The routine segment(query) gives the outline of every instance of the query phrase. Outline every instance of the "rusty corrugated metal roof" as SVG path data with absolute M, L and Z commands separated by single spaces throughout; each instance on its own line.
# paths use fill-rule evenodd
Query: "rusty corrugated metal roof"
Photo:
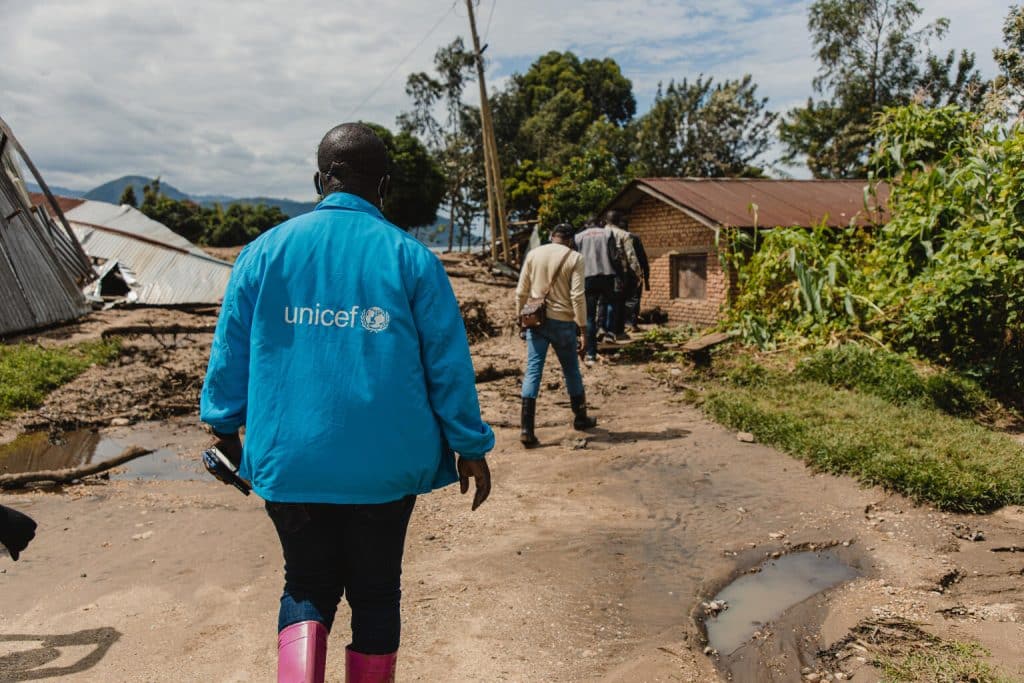
M 645 196 L 650 196 L 698 216 L 711 224 L 733 227 L 815 226 L 824 221 L 831 227 L 845 227 L 851 225 L 878 225 L 887 222 L 888 185 L 880 183 L 875 186 L 873 194 L 867 193 L 867 180 L 786 180 L 752 179 L 656 178 L 643 178 L 632 181 L 607 207 L 627 210 Z
M 25 191 L 25 183 L 17 159 L 21 161 L 47 193 L 45 183 L 6 123 L 0 118 L 0 294 L 0 334 L 18 332 L 76 318 L 90 309 L 79 288 L 95 275 L 73 233 L 67 227 L 58 227 L 46 212 L 38 210 Z
M 68 197 L 56 195 L 54 197 L 61 211 L 65 213 L 77 207 L 86 201 L 85 199 Z M 32 203 L 38 206 L 47 206 L 48 204 L 44 194 L 30 191 L 29 195 Z M 54 213 L 51 208 L 50 213 Z

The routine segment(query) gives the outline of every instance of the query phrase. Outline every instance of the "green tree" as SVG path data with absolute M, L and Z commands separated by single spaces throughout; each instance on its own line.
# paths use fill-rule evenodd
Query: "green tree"
M 1019 118 L 1024 108 L 1024 9 L 1017 5 L 1012 5 L 1003 25 L 1004 47 L 993 49 L 993 56 L 999 70 L 993 84 L 993 89 L 999 108 L 1006 107 Z
M 930 106 L 955 104 L 974 109 L 980 108 L 987 87 L 976 70 L 974 53 L 961 52 L 958 60 L 953 50 L 942 58 L 929 52 L 929 41 L 944 36 L 950 23 L 944 18 L 916 29 L 922 10 L 914 0 L 816 0 L 810 7 L 808 23 L 820 68 L 812 87 L 821 100 L 808 99 L 807 106 L 791 110 L 780 126 L 780 137 L 786 148 L 784 160 L 791 163 L 805 161 L 816 177 L 863 177 L 872 148 L 874 117 L 887 107 L 904 105 L 914 101 Z
M 262 203 L 253 205 L 236 203 L 228 206 L 226 210 L 216 203 L 212 209 L 204 210 L 207 226 L 201 243 L 212 246 L 234 246 L 246 244 L 268 230 L 288 220 L 287 216 L 277 208 Z
M 398 116 L 400 129 L 409 134 L 418 133 L 423 136 L 430 151 L 446 182 L 444 194 L 450 216 L 449 251 L 453 246 L 456 233 L 467 234 L 480 211 L 480 188 L 484 186 L 481 143 L 473 122 L 479 119 L 479 113 L 463 104 L 462 97 L 466 85 L 471 82 L 475 56 L 465 48 L 461 37 L 436 52 L 434 60 L 436 76 L 421 72 L 410 75 L 407 80 L 406 91 L 413 102 L 413 109 Z M 444 120 L 438 120 L 435 114 L 439 106 L 444 112 Z
M 1018 126 L 998 127 L 984 117 L 952 106 L 931 110 L 916 106 L 888 110 L 880 120 L 878 150 L 872 161 L 891 175 L 893 218 L 879 236 L 869 269 L 870 296 L 885 312 L 876 323 L 894 345 L 949 364 L 1017 395 L 1024 380 L 1024 195 L 1024 134 Z
M 716 85 L 711 78 L 699 77 L 692 83 L 685 79 L 679 84 L 671 82 L 665 90 L 659 87 L 650 111 L 636 123 L 636 175 L 716 177 L 762 176 L 762 169 L 754 164 L 769 148 L 773 139 L 776 114 L 767 111 L 767 98 L 758 98 L 751 76 L 747 75 L 738 80 L 727 80 Z
M 143 202 L 139 208 L 144 214 L 192 242 L 213 246 L 235 246 L 245 244 L 270 229 L 289 219 L 279 208 L 263 204 L 232 204 L 225 209 L 216 203 L 212 208 L 204 208 L 192 201 L 171 199 L 160 192 L 160 179 L 158 178 L 143 186 Z
M 405 229 L 409 229 L 433 224 L 436 219 L 438 208 L 445 194 L 445 178 L 437 163 L 425 146 L 411 131 L 404 130 L 395 135 L 381 125 L 368 124 L 385 143 L 390 157 L 391 190 L 384 203 L 383 212 L 394 224 Z
M 140 210 L 149 217 L 161 223 L 191 242 L 195 243 L 203 236 L 207 228 L 207 222 L 202 208 L 196 203 L 189 201 L 175 201 L 162 194 L 160 190 L 160 177 L 143 186 L 143 199 Z
M 130 184 L 125 186 L 119 200 L 119 204 L 130 206 L 134 208 L 138 208 L 137 200 L 133 186 Z
M 578 228 L 587 220 L 594 217 L 619 191 L 624 181 L 616 171 L 614 155 L 607 150 L 601 148 L 588 151 L 582 155 L 571 159 L 559 177 L 546 183 L 542 194 L 538 216 L 542 230 L 549 230 L 557 224 L 567 222 Z
M 557 176 L 571 159 L 585 153 L 587 147 L 601 147 L 614 153 L 621 166 L 622 148 L 609 138 L 609 128 L 619 130 L 625 129 L 635 114 L 636 106 L 631 84 L 613 59 L 581 59 L 571 52 L 552 51 L 538 58 L 525 73 L 513 75 L 506 89 L 492 97 L 495 129 L 509 209 L 520 218 L 533 218 L 538 210 L 544 183 Z M 592 128 L 601 120 L 607 127 Z M 604 138 L 600 144 L 589 138 Z

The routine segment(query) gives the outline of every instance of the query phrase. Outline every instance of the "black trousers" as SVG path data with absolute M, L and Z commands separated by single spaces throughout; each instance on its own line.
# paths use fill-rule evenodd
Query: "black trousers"
M 625 288 L 625 325 L 633 326 L 637 326 L 643 288 L 642 284 L 633 274 L 626 277 Z
M 345 595 L 351 608 L 352 649 L 363 654 L 390 654 L 398 649 L 400 638 L 401 567 L 406 533 L 416 497 L 411 495 L 391 503 L 358 505 L 267 503 L 266 508 L 280 537 L 285 563 L 285 583 L 279 614 L 278 631 L 301 621 L 318 621 L 331 630 L 340 598 Z
M 597 350 L 597 329 L 602 326 L 606 311 L 614 294 L 614 275 L 597 275 L 585 278 L 585 290 L 587 323 L 585 352 L 588 357 L 595 358 Z

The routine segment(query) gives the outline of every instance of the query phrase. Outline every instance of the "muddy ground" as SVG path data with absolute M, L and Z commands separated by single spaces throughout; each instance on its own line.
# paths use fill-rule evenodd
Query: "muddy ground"
M 524 452 L 518 444 L 518 373 L 525 350 L 506 325 L 513 309 L 511 284 L 460 258 L 449 262 L 453 284 L 466 307 L 485 418 L 495 427 L 499 440 L 490 460 L 495 486 L 490 500 L 474 514 L 454 487 L 420 498 L 408 534 L 399 679 L 431 681 L 707 681 L 720 680 L 799 681 L 802 672 L 852 675 L 856 681 L 878 681 L 871 648 L 903 617 L 943 640 L 979 640 L 1010 680 L 1024 680 L 1024 552 L 993 551 L 1024 547 L 1024 508 L 1009 508 L 981 517 L 943 514 L 841 477 L 815 474 L 790 457 L 759 444 L 747 443 L 704 417 L 646 365 L 604 362 L 584 374 L 598 429 L 584 436 L 569 429 L 570 410 L 552 357 L 539 406 L 539 449 Z M 40 522 L 39 535 L 18 563 L 0 557 L 0 680 L 153 681 L 262 681 L 274 678 L 276 607 L 282 583 L 281 552 L 260 501 L 212 481 L 120 481 L 99 479 L 61 489 L 0 494 L 0 501 L 28 512 Z M 195 408 L 215 312 L 138 309 L 104 312 L 39 336 L 39 344 L 66 343 L 121 329 L 126 352 L 114 366 L 93 369 L 53 394 L 42 408 L 0 424 L 4 442 L 27 430 L 95 426 L 120 439 L 193 457 L 209 438 L 196 424 Z M 731 657 L 706 654 L 700 605 L 735 577 L 780 553 L 830 545 L 860 572 L 859 578 L 798 604 L 775 622 L 752 627 L 756 639 Z M 341 680 L 347 620 L 343 607 L 330 643 L 329 680 Z

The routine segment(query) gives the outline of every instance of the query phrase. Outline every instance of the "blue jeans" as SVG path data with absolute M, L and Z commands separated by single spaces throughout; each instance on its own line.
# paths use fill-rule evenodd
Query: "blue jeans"
M 577 345 L 576 324 L 571 322 L 549 319 L 539 328 L 527 330 L 527 366 L 522 388 L 522 397 L 536 399 L 539 394 L 541 380 L 549 345 L 553 346 L 562 368 L 567 390 L 571 398 L 585 394 L 577 353 Z
M 586 355 L 590 358 L 596 357 L 597 349 L 597 331 L 606 317 L 606 311 L 614 294 L 614 275 L 598 275 L 585 278 L 587 328 L 586 333 Z
M 400 637 L 401 566 L 406 532 L 416 498 L 412 495 L 390 503 L 354 505 L 326 504 L 265 503 L 279 536 L 285 560 L 285 585 L 279 610 L 278 631 L 301 621 L 317 621 L 332 629 L 338 603 L 344 593 L 351 608 L 352 650 L 365 654 L 389 654 L 398 650 Z

